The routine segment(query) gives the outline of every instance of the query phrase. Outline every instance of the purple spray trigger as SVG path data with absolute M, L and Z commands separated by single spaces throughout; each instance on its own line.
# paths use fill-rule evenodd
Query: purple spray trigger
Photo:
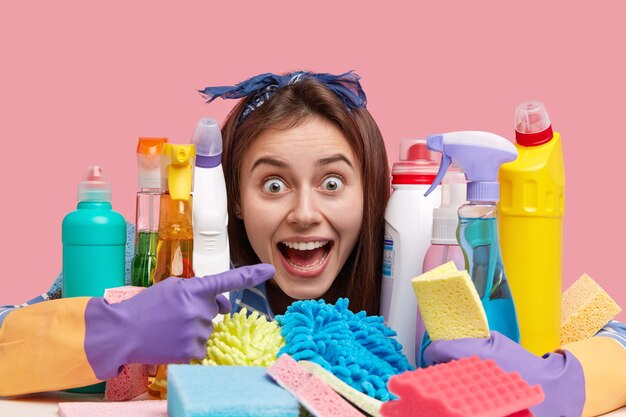
M 427 146 L 430 150 L 442 153 L 442 157 L 439 170 L 429 189 L 425 192 L 424 196 L 428 196 L 431 192 L 435 190 L 437 186 L 441 183 L 448 169 L 452 162 L 451 156 L 446 155 L 443 151 L 443 135 L 438 134 L 436 135 L 429 135 L 427 138 Z

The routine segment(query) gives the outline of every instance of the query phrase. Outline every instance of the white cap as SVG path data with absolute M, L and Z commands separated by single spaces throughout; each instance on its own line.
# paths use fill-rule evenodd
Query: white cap
M 155 168 L 144 168 L 139 170 L 138 175 L 138 181 L 140 189 L 159 189 L 161 185 L 161 178 L 160 167 Z
M 78 201 L 81 202 L 85 201 L 100 202 L 110 202 L 112 197 L 111 184 L 107 182 L 103 174 L 100 166 L 96 165 L 92 165 L 87 167 L 83 176 L 83 180 L 78 185 Z
M 167 143 L 167 138 L 160 138 L 140 137 L 138 140 L 137 151 L 138 173 L 138 184 L 140 189 L 160 189 L 161 183 L 160 161 L 163 150 L 164 144 Z
M 221 155 L 222 151 L 222 138 L 220 128 L 218 122 L 210 118 L 201 118 L 197 124 L 191 139 L 191 143 L 195 145 L 196 156 L 201 156 L 212 157 Z
M 528 100 L 519 104 L 516 109 L 516 122 L 515 120 L 516 131 L 521 133 L 530 134 L 544 131 L 551 126 L 550 120 L 544 104 L 538 100 Z
M 442 182 L 442 199 L 440 207 L 433 210 L 433 221 L 432 244 L 459 244 L 456 236 L 456 232 L 458 225 L 458 208 L 466 202 L 466 181 L 463 173 L 459 171 L 449 171 L 445 176 Z

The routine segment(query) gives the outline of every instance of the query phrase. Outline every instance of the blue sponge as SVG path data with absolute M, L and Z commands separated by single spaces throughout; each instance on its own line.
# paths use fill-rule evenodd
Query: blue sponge
M 266 376 L 267 369 L 263 367 L 239 366 L 218 366 L 176 365 L 170 364 L 168 368 L 168 388 L 167 409 L 170 417 L 250 417 L 255 416 L 262 417 L 266 416 L 281 417 L 298 417 L 300 410 L 299 403 L 290 393 L 279 386 Z
M 318 364 L 355 389 L 379 400 L 384 401 L 394 398 L 387 389 L 387 382 L 391 376 L 413 369 L 402 352 L 402 347 L 394 337 L 397 333 L 385 325 L 381 316 L 367 316 L 365 311 L 354 313 L 348 309 L 349 299 L 339 298 L 335 305 L 328 304 L 323 300 L 308 300 L 296 302 L 289 306 L 285 314 L 275 317 L 281 328 L 281 333 L 287 342 L 278 354 L 287 353 L 297 360 L 307 360 Z

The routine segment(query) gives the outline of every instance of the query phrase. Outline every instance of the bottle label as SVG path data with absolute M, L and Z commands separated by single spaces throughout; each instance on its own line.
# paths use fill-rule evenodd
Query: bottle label
M 393 278 L 394 251 L 394 242 L 392 237 L 385 233 L 384 243 L 383 266 L 383 270 L 382 272 L 383 278 Z

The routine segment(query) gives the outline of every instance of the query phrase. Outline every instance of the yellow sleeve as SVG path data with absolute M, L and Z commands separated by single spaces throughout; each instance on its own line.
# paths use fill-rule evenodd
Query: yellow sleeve
M 85 325 L 85 310 L 89 297 L 78 297 L 47 301 L 14 310 L 7 314 L 0 328 L 0 396 L 10 396 L 84 386 L 99 382 L 90 366 L 84 351 Z
M 609 337 L 597 336 L 589 339 L 564 345 L 560 350 L 566 350 L 572 353 L 579 361 L 583 369 L 585 384 L 586 398 L 582 416 L 597 416 L 619 408 L 626 405 L 626 349 L 617 341 Z

